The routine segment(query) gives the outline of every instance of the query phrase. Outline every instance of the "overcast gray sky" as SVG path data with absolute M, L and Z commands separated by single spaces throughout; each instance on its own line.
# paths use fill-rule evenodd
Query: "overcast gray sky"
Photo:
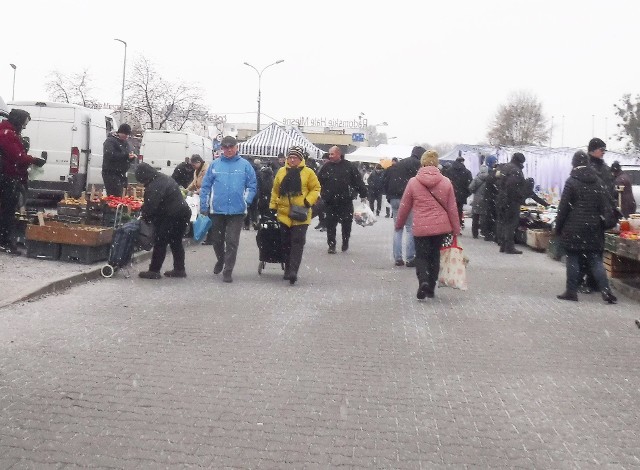
M 624 93 L 640 93 L 637 20 L 640 6 L 638 0 L 517 0 L 405 1 L 380 2 L 343 0 L 303 1 L 284 0 L 231 2 L 183 0 L 175 3 L 143 1 L 119 3 L 26 0 L 2 3 L 3 45 L 0 54 L 0 96 L 10 101 L 14 71 L 9 64 L 16 64 L 15 100 L 46 99 L 44 84 L 48 73 L 54 70 L 69 74 L 88 68 L 94 80 L 94 96 L 108 103 L 119 104 L 124 46 L 113 38 L 126 40 L 128 66 L 141 54 L 154 61 L 164 78 L 198 83 L 205 91 L 205 101 L 212 112 L 227 114 L 229 122 L 255 122 L 258 74 L 242 63 L 247 61 L 259 69 L 282 58 L 285 62 L 267 69 L 262 76 L 262 124 L 270 121 L 264 114 L 279 120 L 304 116 L 351 120 L 364 113 L 370 125 L 386 121 L 390 126 L 378 128 L 400 144 L 451 142 L 473 144 L 485 140 L 487 127 L 500 103 L 504 103 L 511 91 L 529 90 L 541 100 L 546 117 L 554 116 L 553 145 L 579 146 L 587 143 L 594 131 L 614 148 L 617 119 L 612 108 Z

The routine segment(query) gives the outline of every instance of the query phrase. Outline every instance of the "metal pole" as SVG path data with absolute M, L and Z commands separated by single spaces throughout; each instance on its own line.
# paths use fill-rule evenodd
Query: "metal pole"
M 285 61 L 282 59 L 277 61 L 266 66 L 260 71 L 255 67 L 247 62 L 243 63 L 255 70 L 258 75 L 258 95 L 257 102 L 258 106 L 257 117 L 256 133 L 260 132 L 260 126 L 261 104 L 261 78 L 262 74 L 267 68 Z
M 16 100 L 15 99 L 15 86 L 16 70 L 17 66 L 13 63 L 9 65 L 13 68 L 13 76 L 12 95 L 12 101 Z
M 121 94 L 120 117 L 120 124 L 124 123 L 124 92 L 125 88 L 126 66 L 127 42 L 117 38 L 113 40 L 115 40 L 120 42 L 124 44 L 124 55 L 123 70 L 122 87 Z

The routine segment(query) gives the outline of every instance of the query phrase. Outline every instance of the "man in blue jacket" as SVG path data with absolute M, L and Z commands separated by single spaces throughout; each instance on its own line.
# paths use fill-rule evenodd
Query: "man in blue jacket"
M 212 233 L 213 245 L 217 260 L 214 269 L 214 274 L 223 273 L 223 281 L 228 283 L 232 282 L 232 272 L 235 264 L 244 217 L 248 207 L 255 197 L 257 188 L 256 175 L 252 165 L 238 154 L 237 141 L 233 136 L 225 136 L 221 142 L 222 156 L 211 163 L 203 180 L 200 192 L 201 210 L 203 214 L 212 213 Z

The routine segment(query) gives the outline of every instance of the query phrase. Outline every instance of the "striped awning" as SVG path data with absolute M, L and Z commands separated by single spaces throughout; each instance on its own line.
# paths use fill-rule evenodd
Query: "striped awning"
M 272 123 L 247 141 L 238 144 L 240 154 L 246 156 L 276 156 L 280 153 L 286 153 L 289 148 L 295 145 L 303 147 L 309 154 L 313 158 L 320 159 L 324 152 L 307 139 L 297 128 L 292 128 L 288 130 L 276 123 Z

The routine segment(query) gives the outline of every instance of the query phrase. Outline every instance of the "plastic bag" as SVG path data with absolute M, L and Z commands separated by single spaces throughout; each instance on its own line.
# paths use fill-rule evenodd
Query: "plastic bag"
M 355 222 L 359 225 L 363 226 L 368 226 L 373 225 L 376 221 L 376 217 L 371 209 L 367 203 L 360 202 L 357 208 L 355 208 L 353 217 Z
M 199 214 L 193 224 L 193 236 L 194 240 L 199 241 L 203 239 L 211 227 L 212 223 L 211 219 L 207 215 Z
M 185 200 L 189 206 L 191 210 L 191 215 L 190 222 L 195 222 L 198 215 L 200 211 L 200 198 L 198 194 L 193 194 L 186 197 Z
M 450 287 L 462 290 L 467 290 L 466 264 L 468 263 L 464 256 L 462 247 L 457 244 L 457 237 L 453 236 L 453 243 L 449 246 L 444 247 L 440 249 L 440 267 L 438 277 L 438 285 Z
M 155 243 L 155 229 L 152 223 L 140 218 L 139 221 L 139 230 L 137 238 L 137 243 L 140 248 L 146 251 L 150 251 L 154 247 Z

